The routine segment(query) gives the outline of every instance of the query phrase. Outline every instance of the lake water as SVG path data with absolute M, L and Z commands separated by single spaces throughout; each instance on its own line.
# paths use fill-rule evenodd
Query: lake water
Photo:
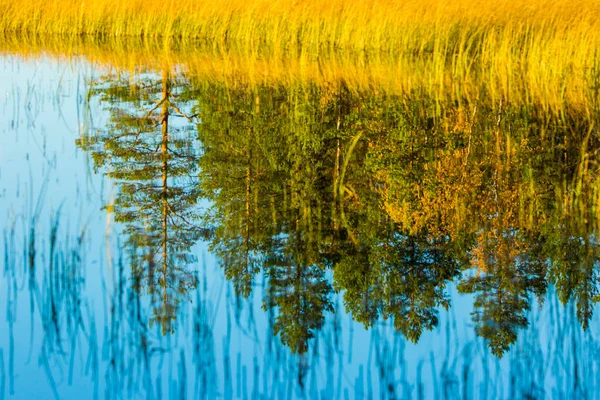
M 158 61 L 131 62 L 125 51 L 114 55 L 77 49 L 63 52 L 35 49 L 28 52 L 5 51 L 0 58 L 0 263 L 0 399 L 43 398 L 77 399 L 86 398 L 283 398 L 361 399 L 374 398 L 596 398 L 599 385 L 598 317 L 592 312 L 597 301 L 600 249 L 596 208 L 600 201 L 598 112 L 591 103 L 553 105 L 511 101 L 502 96 L 439 96 L 439 92 L 394 83 L 382 67 L 362 71 L 360 67 L 303 60 L 273 65 L 264 60 L 212 55 L 192 58 L 161 54 Z

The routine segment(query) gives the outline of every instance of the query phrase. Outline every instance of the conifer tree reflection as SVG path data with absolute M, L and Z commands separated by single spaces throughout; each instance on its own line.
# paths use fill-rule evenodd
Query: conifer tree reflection
M 267 286 L 264 290 L 263 309 L 275 311 L 272 329 L 292 351 L 302 353 L 307 350 L 308 342 L 324 323 L 324 312 L 331 310 L 331 286 L 326 278 L 327 265 L 319 249 L 321 203 L 331 196 L 319 192 L 321 163 L 316 156 L 324 145 L 323 141 L 309 136 L 315 133 L 299 127 L 285 116 L 290 114 L 288 92 L 279 89 L 257 90 L 232 90 L 216 85 L 208 85 L 198 107 L 202 123 L 198 129 L 204 151 L 200 161 L 200 175 L 202 189 L 213 203 L 209 219 L 215 234 L 210 246 L 221 260 L 226 277 L 232 281 L 239 295 L 248 296 L 253 289 L 255 276 L 262 272 L 266 277 Z
M 370 327 L 381 317 L 385 319 L 392 318 L 396 329 L 404 334 L 410 341 L 417 342 L 424 330 L 430 330 L 437 326 L 439 319 L 439 307 L 447 308 L 451 305 L 444 287 L 461 273 L 458 265 L 446 252 L 447 243 L 438 240 L 432 241 L 422 237 L 408 236 L 392 231 L 387 238 L 383 238 L 377 243 L 362 243 L 362 247 L 344 257 L 336 267 L 335 274 L 336 287 L 344 291 L 344 303 L 355 319 Z
M 186 87 L 172 77 L 167 69 L 163 69 L 159 78 L 149 76 L 107 76 L 91 90 L 90 95 L 97 98 L 110 109 L 110 118 L 107 129 L 92 137 L 81 139 L 80 147 L 91 152 L 96 170 L 102 168 L 106 174 L 118 183 L 118 192 L 114 201 L 115 221 L 123 224 L 127 239 L 126 244 L 130 249 L 132 275 L 135 290 L 147 290 L 155 304 L 150 322 L 160 324 L 163 333 L 172 332 L 178 304 L 186 292 L 196 286 L 196 276 L 188 270 L 188 264 L 196 259 L 189 251 L 203 233 L 195 222 L 198 218 L 196 207 L 199 195 L 195 173 L 197 169 L 197 158 L 192 135 L 195 125 L 190 125 L 193 119 L 181 111 L 189 99 Z M 187 119 L 185 124 L 173 124 L 175 116 Z
M 255 275 L 262 271 L 268 277 L 264 309 L 277 309 L 273 329 L 293 351 L 305 352 L 309 341 L 323 324 L 324 313 L 331 310 L 332 287 L 325 278 L 327 269 L 333 269 L 336 289 L 344 291 L 345 304 L 355 317 L 369 326 L 380 316 L 394 318 L 396 328 L 416 342 L 423 329 L 432 329 L 438 323 L 437 308 L 449 305 L 444 288 L 459 272 L 458 266 L 447 254 L 446 245 L 437 239 L 406 236 L 386 217 L 377 194 L 377 182 L 369 171 L 367 155 L 372 143 L 385 135 L 386 121 L 380 118 L 382 105 L 377 98 L 364 98 L 349 91 L 343 86 L 330 89 L 304 88 L 298 92 L 266 87 L 231 89 L 209 84 L 198 108 L 203 124 L 199 125 L 199 134 L 205 150 L 201 158 L 201 185 L 214 205 L 212 220 L 216 234 L 211 246 L 221 257 L 227 277 L 233 281 L 240 295 L 249 295 Z
M 576 309 L 576 314 L 583 328 L 587 329 L 594 310 L 594 306 L 600 299 L 600 295 L 598 287 L 599 275 L 600 247 L 594 235 L 565 230 L 554 230 L 547 236 L 544 249 L 551 261 L 548 267 L 548 280 L 554 283 L 559 300 L 564 304 L 574 301 Z
M 274 334 L 279 334 L 281 341 L 295 353 L 305 353 L 308 349 L 308 342 L 324 324 L 324 313 L 333 310 L 331 299 L 331 286 L 325 276 L 326 269 L 324 265 L 315 263 L 306 257 L 305 244 L 296 232 L 291 234 L 298 236 L 293 239 L 287 239 L 274 246 L 265 266 L 268 282 L 266 297 L 263 303 L 263 309 L 277 308 L 278 312 L 273 325 Z
M 249 297 L 261 273 L 265 278 L 263 308 L 273 315 L 272 329 L 293 352 L 305 353 L 331 310 L 333 290 L 341 291 L 346 309 L 368 328 L 382 318 L 392 319 L 397 330 L 414 342 L 439 323 L 439 310 L 450 306 L 446 286 L 457 279 L 459 291 L 474 295 L 476 331 L 498 356 L 508 349 L 527 322 L 527 314 L 535 298 L 542 302 L 548 284 L 555 284 L 562 302 L 576 300 L 579 320 L 586 327 L 598 297 L 596 227 L 586 222 L 587 229 L 571 229 L 582 221 L 594 221 L 594 214 L 583 217 L 572 210 L 595 208 L 594 189 L 600 182 L 586 174 L 600 145 L 589 129 L 583 139 L 575 125 L 536 119 L 535 114 L 501 111 L 489 105 L 467 107 L 364 90 L 352 90 L 341 82 L 328 87 L 249 86 L 233 83 L 188 81 L 180 85 L 165 72 L 161 79 L 133 85 L 117 79 L 94 90 L 106 102 L 122 105 L 112 108 L 109 130 L 81 144 L 93 153 L 95 164 L 121 183 L 115 206 L 116 219 L 126 225 L 138 287 L 146 287 L 161 303 L 154 317 L 168 330 L 176 311 L 176 296 L 196 284 L 184 266 L 192 260 L 188 250 L 203 232 L 211 231 L 210 246 L 239 296 Z M 187 131 L 171 126 L 173 114 L 185 115 L 178 106 L 192 97 L 199 117 L 197 132 L 203 151 L 197 154 Z M 211 206 L 200 215 L 195 206 L 201 192 Z M 198 173 L 197 182 L 187 176 Z
M 476 275 L 465 278 L 459 285 L 459 291 L 475 294 L 473 318 L 477 334 L 486 339 L 493 354 L 500 356 L 516 341 L 518 329 L 526 327 L 528 323 L 525 315 L 532 301 L 530 293 L 542 298 L 546 291 L 547 283 L 545 278 L 546 270 L 545 259 L 541 253 L 541 243 L 534 238 L 524 238 L 520 232 L 500 231 L 488 235 L 476 246 L 475 252 L 483 253 L 478 256 L 485 259 L 485 264 L 476 266 Z

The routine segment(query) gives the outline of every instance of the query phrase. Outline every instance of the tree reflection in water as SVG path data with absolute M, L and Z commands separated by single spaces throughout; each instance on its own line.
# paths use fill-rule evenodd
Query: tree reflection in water
M 474 294 L 473 320 L 477 334 L 485 339 L 493 354 L 500 356 L 514 343 L 534 301 L 543 302 L 549 285 L 553 285 L 562 304 L 575 300 L 579 322 L 586 329 L 597 299 L 597 178 L 599 139 L 593 117 L 567 109 L 557 116 L 532 107 L 498 103 L 445 103 L 414 93 L 400 95 L 348 87 L 344 82 L 322 85 L 275 86 L 206 81 L 172 74 L 166 68 L 160 75 L 107 76 L 89 92 L 110 110 L 111 118 L 106 129 L 80 141 L 80 146 L 92 154 L 96 168 L 115 180 L 119 187 L 113 210 L 126 235 L 134 289 L 147 291 L 157 305 L 152 319 L 160 322 L 165 333 L 173 330 L 178 304 L 198 282 L 187 267 L 196 260 L 191 247 L 202 238 L 206 239 L 239 297 L 250 296 L 260 277 L 264 277 L 263 308 L 272 318 L 272 330 L 292 352 L 304 353 L 334 307 L 334 291 L 341 292 L 346 312 L 369 328 L 381 319 L 391 319 L 396 330 L 413 342 L 438 325 L 440 310 L 451 306 L 447 288 L 452 283 L 460 292 Z M 203 209 L 197 205 L 201 198 L 209 205 Z M 170 124 L 176 116 L 181 123 Z

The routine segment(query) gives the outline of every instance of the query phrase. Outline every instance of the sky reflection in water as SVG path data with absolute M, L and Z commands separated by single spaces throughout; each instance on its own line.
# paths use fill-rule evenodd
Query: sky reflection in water
M 593 308 L 597 298 L 597 132 L 594 118 L 568 109 L 559 116 L 528 106 L 492 102 L 467 104 L 440 103 L 427 95 L 385 93 L 351 87 L 341 79 L 325 86 L 322 82 L 252 84 L 180 73 L 168 67 L 140 74 L 101 68 L 80 60 L 33 59 L 5 56 L 1 62 L 0 203 L 3 236 L 0 310 L 0 398 L 81 398 L 82 393 L 91 398 L 409 398 L 500 398 L 593 395 L 597 386 L 596 325 Z

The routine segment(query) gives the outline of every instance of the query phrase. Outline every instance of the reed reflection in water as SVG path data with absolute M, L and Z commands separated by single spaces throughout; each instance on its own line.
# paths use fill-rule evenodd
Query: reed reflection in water
M 109 118 L 106 124 L 82 135 L 75 144 L 89 155 L 95 172 L 115 183 L 116 195 L 103 209 L 115 224 L 115 237 L 106 244 L 101 301 L 87 297 L 87 231 L 69 231 L 64 209 L 48 218 L 48 235 L 8 223 L 3 234 L 8 336 L 14 337 L 16 295 L 23 293 L 30 298 L 31 330 L 40 329 L 43 344 L 30 346 L 32 357 L 37 357 L 55 397 L 76 380 L 76 370 L 92 382 L 94 397 L 262 398 L 267 397 L 354 398 L 441 397 L 486 398 L 563 395 L 592 397 L 597 386 L 593 308 L 597 300 L 597 135 L 595 115 L 567 107 L 559 113 L 509 101 L 442 102 L 423 93 L 388 92 L 354 88 L 341 80 L 328 84 L 268 85 L 203 79 L 165 67 L 157 73 L 129 74 L 122 71 L 95 78 L 88 89 L 90 103 L 97 102 Z M 10 393 L 15 356 L 10 340 L 1 357 L 2 393 Z M 473 309 L 471 326 L 455 313 L 454 304 Z M 227 281 L 208 271 L 217 262 Z M 426 348 L 442 338 L 441 352 Z M 203 245 L 210 253 L 203 262 Z

